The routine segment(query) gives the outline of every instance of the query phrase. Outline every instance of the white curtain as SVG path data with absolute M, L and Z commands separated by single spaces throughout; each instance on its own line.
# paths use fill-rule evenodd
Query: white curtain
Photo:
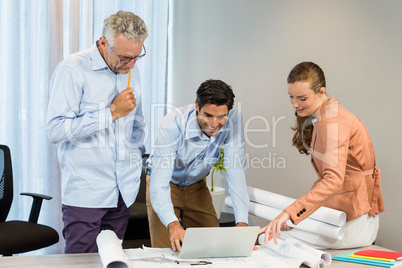
M 6 144 L 11 148 L 14 182 L 14 200 L 7 220 L 17 219 L 28 220 L 31 203 L 31 198 L 19 195 L 20 192 L 34 192 L 53 196 L 52 200 L 43 202 L 39 223 L 51 226 L 59 232 L 61 241 L 55 245 L 29 254 L 48 254 L 64 252 L 64 242 L 61 231 L 63 226 L 61 218 L 60 173 L 57 160 L 56 147 L 48 141 L 46 130 L 46 119 L 49 81 L 55 67 L 62 58 L 74 52 L 88 48 L 100 37 L 104 19 L 111 14 L 121 10 L 131 11 L 143 18 L 148 27 L 149 37 L 145 42 L 147 56 L 139 62 L 143 95 L 143 102 L 144 115 L 148 124 L 148 130 L 156 130 L 165 113 L 164 109 L 151 109 L 166 102 L 168 7 L 168 0 L 34 0 L 0 0 L 0 144 Z M 147 139 L 147 151 L 149 152 L 151 139 Z

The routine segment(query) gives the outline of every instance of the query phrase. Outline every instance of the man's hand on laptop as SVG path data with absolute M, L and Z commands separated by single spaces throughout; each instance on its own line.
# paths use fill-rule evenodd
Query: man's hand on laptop
M 169 236 L 171 243 L 171 244 L 173 251 L 181 251 L 181 242 L 183 241 L 185 233 L 185 231 L 181 226 L 178 220 L 173 222 L 169 223 L 168 228 L 169 232 Z
M 246 227 L 249 225 L 247 223 L 243 222 L 238 222 L 236 226 L 239 227 Z M 254 251 L 258 249 L 258 247 L 254 246 L 253 251 L 254 249 Z M 257 240 L 258 242 L 258 237 Z

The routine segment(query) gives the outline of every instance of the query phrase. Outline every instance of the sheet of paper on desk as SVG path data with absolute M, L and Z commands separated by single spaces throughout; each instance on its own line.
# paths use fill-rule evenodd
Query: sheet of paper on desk
M 165 258 L 166 255 L 171 255 L 173 251 L 168 248 L 151 248 L 143 246 L 143 248 L 129 249 L 125 249 L 125 253 L 129 261 L 133 267 L 149 268 L 170 267 L 178 267 L 177 263 L 171 259 Z M 180 266 L 183 267 L 185 266 Z
M 126 255 L 133 267 L 151 268 L 168 267 L 194 267 L 194 265 L 186 264 L 187 260 L 193 262 L 200 261 L 205 261 L 213 263 L 200 266 L 207 268 L 221 267 L 242 268 L 246 267 L 251 268 L 299 268 L 302 262 L 302 261 L 295 259 L 290 259 L 279 255 L 266 247 L 261 247 L 257 250 L 252 252 L 251 257 L 237 258 L 224 258 L 194 259 L 180 259 L 175 255 L 171 249 L 164 249 L 143 247 L 143 249 L 129 249 L 125 250 Z M 177 264 L 176 260 L 182 263 L 181 264 Z
M 259 242 L 264 246 L 259 246 L 258 250 L 252 252 L 251 257 L 227 258 L 191 259 L 186 259 L 178 258 L 176 254 L 169 248 L 151 248 L 147 247 L 123 250 L 121 246 L 121 242 L 117 237 L 115 233 L 109 230 L 101 232 L 97 238 L 97 243 L 101 260 L 104 268 L 115 267 L 141 267 L 145 268 L 172 267 L 193 267 L 195 262 L 204 261 L 201 267 L 225 267 L 274 268 L 280 267 L 283 268 L 299 268 L 302 263 L 313 268 L 324 268 L 330 263 L 331 258 L 326 255 L 327 253 L 314 249 L 300 242 L 290 239 L 286 240 L 278 239 L 278 245 L 274 245 L 273 241 L 269 241 L 268 245 L 263 245 L 264 236 L 261 234 Z
M 128 249 L 125 250 L 126 255 L 128 259 L 140 259 L 144 258 L 161 257 L 165 255 L 170 255 L 173 253 L 172 249 L 168 248 L 154 248 L 143 246 L 142 248 Z

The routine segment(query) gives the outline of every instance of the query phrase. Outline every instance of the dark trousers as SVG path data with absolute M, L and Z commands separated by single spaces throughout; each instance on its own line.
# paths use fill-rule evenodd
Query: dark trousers
M 66 243 L 65 248 L 65 253 L 88 253 L 97 252 L 96 238 L 102 230 L 110 230 L 114 231 L 119 239 L 123 239 L 125 234 L 130 214 L 130 210 L 125 204 L 120 194 L 119 197 L 117 208 L 87 208 L 62 205 L 63 221 L 64 222 L 63 235 Z

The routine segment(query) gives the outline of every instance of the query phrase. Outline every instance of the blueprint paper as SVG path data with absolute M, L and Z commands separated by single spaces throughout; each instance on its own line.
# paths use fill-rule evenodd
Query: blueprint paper
M 283 210 L 295 201 L 296 199 L 257 188 L 252 187 L 248 186 L 248 190 L 250 201 Z M 309 218 L 320 221 L 337 226 L 342 227 L 346 222 L 346 213 L 341 211 L 325 207 L 321 207 L 309 216 Z
M 315 252 L 313 248 L 300 242 L 301 243 L 294 244 L 294 241 L 289 241 L 278 238 L 276 245 L 273 240 L 269 241 L 266 245 L 264 242 L 265 236 L 263 233 L 259 238 L 259 243 L 275 252 L 281 256 L 289 258 L 296 259 L 300 261 L 304 264 L 312 268 L 325 268 L 327 265 L 322 258 L 322 253 Z
M 191 259 L 193 261 L 202 260 L 212 262 L 212 264 L 199 266 L 201 267 L 210 268 L 216 267 L 223 268 L 221 267 L 234 268 L 279 268 L 299 268 L 302 263 L 300 260 L 281 256 L 268 248 L 263 246 L 258 246 L 258 250 L 253 251 L 250 257 L 220 258 L 213 258 Z M 164 249 L 143 247 L 142 249 L 128 249 L 124 250 L 133 266 L 133 267 L 152 268 L 197 267 L 190 264 L 177 264 L 176 261 L 185 261 L 189 260 L 178 258 L 176 254 L 171 249 L 165 248 Z
M 332 259 L 331 254 L 328 253 L 314 248 L 294 238 L 287 238 L 286 241 L 286 243 L 291 244 L 301 249 L 302 250 L 311 254 L 322 259 L 325 263 L 327 265 L 329 265 L 332 261 Z
M 339 227 L 319 221 L 309 218 L 307 218 L 301 222 L 297 225 L 294 225 L 290 220 L 286 222 L 289 227 L 301 230 L 328 237 L 338 239 L 342 239 L 344 232 L 344 226 Z M 274 220 L 283 210 L 252 202 L 250 202 L 249 209 L 249 213 L 258 217 L 266 219 L 270 221 Z M 225 204 L 233 209 L 232 201 L 229 195 L 225 200 Z
M 171 248 L 151 248 L 143 246 L 143 248 L 127 249 L 123 250 L 121 246 L 121 242 L 113 231 L 107 230 L 100 233 L 97 238 L 97 243 L 100 257 L 102 262 L 103 268 L 137 267 L 146 268 L 156 268 L 181 267 L 185 268 L 195 267 L 189 263 L 178 264 L 177 261 L 181 262 L 187 260 L 178 258 Z M 217 267 L 240 268 L 248 267 L 249 268 L 299 268 L 302 263 L 314 268 L 326 268 L 325 263 L 320 258 L 301 249 L 289 243 L 284 243 L 280 250 L 276 247 L 269 248 L 271 245 L 258 246 L 257 250 L 253 251 L 250 257 L 228 258 L 203 258 L 198 260 L 206 260 L 212 263 L 201 267 L 210 268 Z M 197 259 L 191 259 L 191 261 L 197 261 Z
M 104 230 L 97 236 L 96 241 L 103 268 L 111 268 L 109 267 L 118 268 L 129 268 L 131 267 L 125 254 L 122 248 L 121 241 L 113 231 L 109 230 Z

